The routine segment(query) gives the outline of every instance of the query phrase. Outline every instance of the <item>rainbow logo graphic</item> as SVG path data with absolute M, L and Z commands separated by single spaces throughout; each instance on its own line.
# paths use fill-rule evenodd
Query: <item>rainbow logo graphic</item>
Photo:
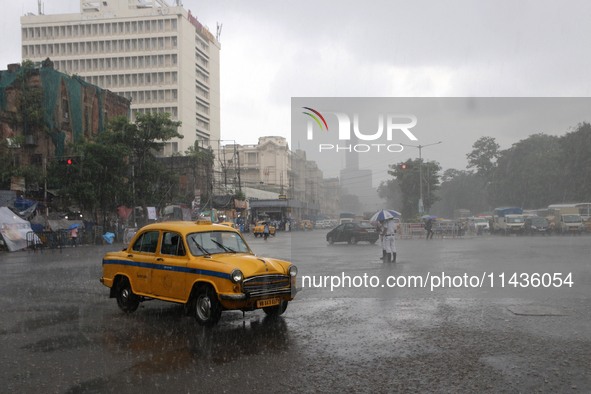
M 301 107 L 308 110 L 319 116 L 325 126 L 327 131 L 328 131 L 328 127 L 326 122 L 323 116 L 317 111 L 311 108 L 307 107 Z M 317 117 L 310 113 L 306 112 L 301 112 L 313 118 L 319 125 L 321 129 L 322 131 L 323 129 L 322 124 L 321 124 L 319 119 Z

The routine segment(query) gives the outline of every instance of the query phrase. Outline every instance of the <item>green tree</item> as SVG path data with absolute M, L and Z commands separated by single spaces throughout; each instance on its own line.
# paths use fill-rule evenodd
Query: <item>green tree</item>
M 170 119 L 170 113 L 137 114 L 135 123 L 130 123 L 127 118 L 123 116 L 110 120 L 106 132 L 100 135 L 101 143 L 122 144 L 130 148 L 129 164 L 131 168 L 130 174 L 133 179 L 129 188 L 133 188 L 135 205 L 159 205 L 170 190 L 176 178 L 176 174 L 170 174 L 156 158 L 154 152 L 161 151 L 167 141 L 173 138 L 184 138 L 177 130 L 181 123 Z
M 492 200 L 496 205 L 508 205 L 534 209 L 547 206 L 555 201 L 560 201 L 564 188 L 564 165 L 561 164 L 563 156 L 558 137 L 541 134 L 535 134 L 514 144 L 508 149 L 499 152 L 497 164 L 489 189 Z
M 131 150 L 123 144 L 107 144 L 99 142 L 83 142 L 69 147 L 72 164 L 68 164 L 63 160 L 53 160 L 48 167 L 49 180 L 51 187 L 58 188 L 61 196 L 66 196 L 72 202 L 89 211 L 99 210 L 103 219 L 103 224 L 108 214 L 131 198 L 128 186 L 128 157 Z
M 388 173 L 395 178 L 401 193 L 401 214 L 407 220 L 414 218 L 419 212 L 419 202 L 421 193 L 420 186 L 420 165 L 423 165 L 422 172 L 423 202 L 424 211 L 428 212 L 432 205 L 441 198 L 435 193 L 439 188 L 439 181 L 441 168 L 437 162 L 431 162 L 425 163 L 418 159 L 413 160 L 409 159 L 407 162 L 390 165 Z M 388 198 L 391 191 L 391 189 L 386 182 L 381 190 L 380 196 Z M 399 165 L 406 164 L 407 168 L 403 170 Z M 392 182 L 389 186 L 393 186 Z M 394 196 L 389 198 L 395 198 Z
M 555 198 L 554 203 L 565 202 L 588 202 L 591 197 L 591 173 L 589 170 L 591 167 L 591 125 L 588 123 L 583 123 L 578 125 L 576 129 L 560 138 L 559 143 L 561 150 L 561 155 L 556 168 L 561 175 L 563 180 L 562 185 L 563 192 L 561 196 Z
M 211 178 L 215 155 L 211 147 L 207 148 L 198 147 L 198 142 L 195 142 L 194 146 L 185 151 L 185 155 L 190 159 L 192 173 L 195 184 L 200 186 L 202 201 L 208 201 L 211 192 L 212 182 Z M 246 197 L 242 198 L 236 198 L 242 200 Z M 202 183 L 198 183 L 200 179 Z
M 485 183 L 482 177 L 477 176 L 471 171 L 465 171 L 453 169 L 446 169 L 443 174 L 441 187 L 437 194 L 442 199 L 433 206 L 433 211 L 437 216 L 452 218 L 456 209 L 468 209 L 475 214 L 488 210 L 486 203 Z
M 496 142 L 494 137 L 480 137 L 473 145 L 473 151 L 467 155 L 468 160 L 468 164 L 467 168 L 476 168 L 476 174 L 481 177 L 483 177 L 487 183 L 490 179 L 494 170 L 497 157 L 500 146 Z

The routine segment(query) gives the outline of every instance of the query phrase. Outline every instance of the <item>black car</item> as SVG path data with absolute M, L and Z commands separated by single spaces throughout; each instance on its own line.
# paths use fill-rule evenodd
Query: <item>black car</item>
M 331 244 L 338 242 L 347 242 L 351 244 L 355 244 L 360 241 L 366 241 L 373 244 L 378 240 L 379 234 L 376 228 L 367 223 L 347 222 L 349 223 L 344 223 L 331 230 L 326 236 L 327 241 Z
M 551 228 L 548 222 L 545 218 L 536 216 L 532 216 L 530 217 L 526 217 L 524 225 L 524 232 L 531 235 L 536 234 L 551 234 Z

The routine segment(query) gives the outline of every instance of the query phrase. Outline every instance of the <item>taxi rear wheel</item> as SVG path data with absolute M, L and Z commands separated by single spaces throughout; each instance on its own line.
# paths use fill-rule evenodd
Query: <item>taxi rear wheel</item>
M 288 301 L 281 301 L 279 305 L 268 307 L 264 307 L 263 310 L 265 314 L 269 316 L 274 317 L 281 315 L 286 311 L 288 305 Z
M 328 243 L 332 245 L 335 242 L 332 236 L 329 236 L 328 239 Z
M 197 290 L 194 298 L 193 307 L 195 313 L 195 317 L 199 325 L 210 327 L 217 324 L 221 316 L 222 308 L 215 292 L 210 286 L 204 286 Z
M 121 278 L 117 281 L 116 290 L 116 298 L 118 306 L 123 312 L 128 313 L 134 312 L 139 307 L 140 299 L 137 295 L 133 293 L 131 286 L 127 278 Z

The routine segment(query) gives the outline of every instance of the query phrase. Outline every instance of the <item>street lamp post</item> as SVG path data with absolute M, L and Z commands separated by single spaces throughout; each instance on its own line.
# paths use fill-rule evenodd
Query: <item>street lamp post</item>
M 418 148 L 419 150 L 419 167 L 420 189 L 419 211 L 421 213 L 425 212 L 424 211 L 423 204 L 423 199 L 422 178 L 422 160 L 421 149 L 428 146 L 436 145 L 442 143 L 442 141 L 438 141 L 440 142 L 424 145 L 414 145 L 404 144 L 400 143 L 399 145 Z

